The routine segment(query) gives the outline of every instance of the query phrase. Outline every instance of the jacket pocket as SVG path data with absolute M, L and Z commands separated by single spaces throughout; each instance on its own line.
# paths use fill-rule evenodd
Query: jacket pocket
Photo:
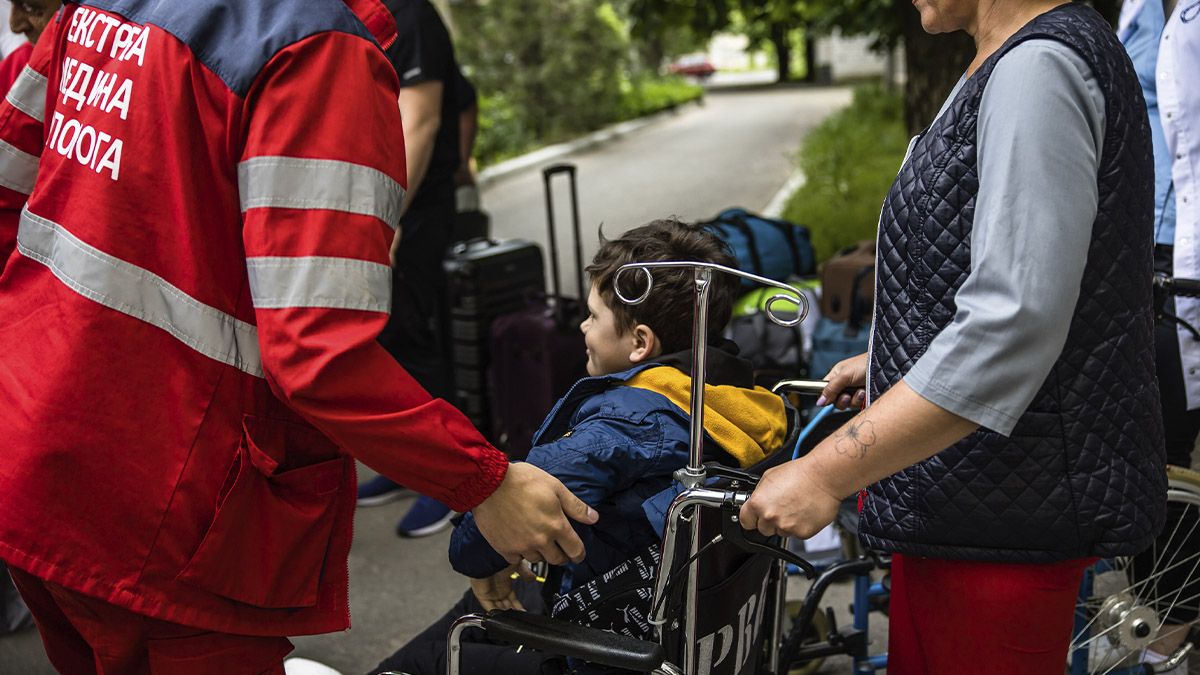
M 214 519 L 193 556 L 176 579 L 238 602 L 264 608 L 297 608 L 314 606 L 318 600 L 321 573 L 331 540 L 333 522 L 349 461 L 330 441 L 314 430 L 278 420 L 246 416 L 243 422 L 244 436 L 219 498 Z

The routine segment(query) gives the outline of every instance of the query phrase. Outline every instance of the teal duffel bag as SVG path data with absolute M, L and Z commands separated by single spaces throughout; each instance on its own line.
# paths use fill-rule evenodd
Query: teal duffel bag
M 814 274 L 816 269 L 815 255 L 807 228 L 782 220 L 767 218 L 740 208 L 732 208 L 724 210 L 714 219 L 702 224 L 728 244 L 741 270 L 778 281 L 784 281 L 792 277 L 805 277 Z M 742 280 L 743 285 L 748 288 L 756 285 L 748 280 Z

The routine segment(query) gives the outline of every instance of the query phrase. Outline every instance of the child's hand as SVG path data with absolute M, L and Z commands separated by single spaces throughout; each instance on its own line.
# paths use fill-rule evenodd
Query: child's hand
M 491 577 L 480 579 L 470 579 L 471 590 L 485 611 L 514 609 L 524 611 L 525 609 L 518 599 L 513 587 L 514 576 L 527 581 L 536 581 L 536 576 L 530 568 L 522 561 Z

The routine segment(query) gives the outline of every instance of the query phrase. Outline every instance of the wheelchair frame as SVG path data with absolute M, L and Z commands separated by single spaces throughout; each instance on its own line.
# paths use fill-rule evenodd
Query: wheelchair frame
M 748 500 L 757 478 L 734 470 L 707 468 L 703 462 L 703 428 L 709 293 L 714 273 L 728 274 L 781 290 L 763 304 L 769 320 L 787 328 L 799 324 L 810 310 L 804 295 L 786 284 L 716 264 L 667 261 L 622 265 L 614 277 L 614 288 L 621 301 L 633 305 L 646 301 L 654 286 L 653 269 L 688 269 L 693 271 L 695 286 L 693 322 L 689 463 L 673 476 L 684 488 L 669 506 L 662 543 L 662 560 L 657 569 L 651 605 L 650 625 L 654 626 L 655 641 L 640 640 L 585 626 L 511 610 L 467 615 L 455 622 L 448 636 L 447 673 L 460 675 L 462 633 L 469 628 L 481 628 L 491 637 L 606 666 L 662 675 L 694 675 L 686 664 L 697 663 L 698 559 L 701 547 L 699 508 L 737 510 Z M 767 667 L 772 674 L 782 675 L 780 659 L 784 630 L 787 569 L 789 561 L 815 577 L 811 564 L 782 547 L 741 540 L 737 546 L 776 557 L 769 574 L 774 578 L 772 614 L 764 619 Z M 856 599 L 856 625 L 864 625 L 870 572 L 880 564 L 864 557 L 827 570 L 806 594 L 804 611 L 792 630 L 803 629 L 812 619 L 825 588 L 836 578 L 855 574 L 863 592 Z M 666 598 L 686 535 L 687 575 L 683 593 L 683 616 L 672 622 L 671 630 L 681 623 L 684 667 L 667 661 L 663 644 L 668 623 Z M 815 651 L 802 647 L 798 655 L 807 659 L 840 652 L 855 655 L 855 668 L 874 666 L 877 662 L 865 656 L 865 630 L 860 632 L 860 645 L 828 645 Z M 639 296 L 629 299 L 620 293 L 622 275 L 633 272 L 643 275 L 646 290 Z M 815 395 L 824 390 L 824 381 L 788 381 L 790 390 Z M 715 475 L 733 479 L 728 490 L 705 486 L 705 482 Z M 774 311 L 780 301 L 797 307 L 795 318 L 784 318 Z M 739 525 L 718 536 L 741 537 Z M 736 512 L 729 519 L 737 522 Z

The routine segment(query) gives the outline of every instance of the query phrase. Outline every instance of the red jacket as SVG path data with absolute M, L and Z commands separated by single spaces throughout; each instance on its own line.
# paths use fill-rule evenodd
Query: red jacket
M 44 579 L 153 617 L 216 631 L 272 635 L 324 632 L 348 627 L 347 561 L 355 496 L 353 457 L 457 509 L 471 509 L 496 489 L 508 464 L 447 402 L 432 399 L 375 343 L 389 307 L 388 251 L 403 194 L 404 168 L 395 73 L 381 51 L 395 28 L 379 0 L 87 0 L 69 3 L 46 30 L 0 113 L 0 208 L 25 209 L 0 225 L 0 241 L 17 241 L 0 281 L 0 558 Z
M 12 86 L 29 61 L 33 50 L 33 44 L 26 42 L 17 48 L 0 62 L 0 92 L 6 93 Z

